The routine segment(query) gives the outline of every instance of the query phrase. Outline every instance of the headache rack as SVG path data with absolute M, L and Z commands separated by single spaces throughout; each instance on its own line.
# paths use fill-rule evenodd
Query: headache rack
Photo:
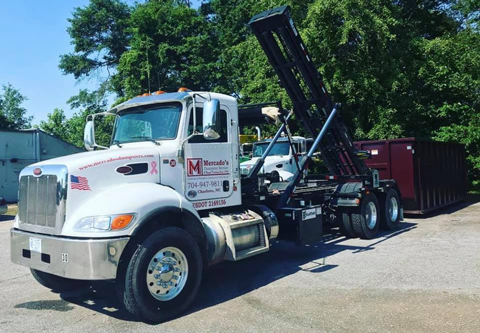
M 282 194 L 278 207 L 285 206 L 304 175 L 304 171 L 312 161 L 313 154 L 317 151 L 321 152 L 322 159 L 334 179 L 372 179 L 372 173 L 361 158 L 359 153 L 355 148 L 353 141 L 342 119 L 337 114 L 339 106 L 333 103 L 326 89 L 321 75 L 314 66 L 300 35 L 291 18 L 289 6 L 284 6 L 263 12 L 253 17 L 249 23 L 252 30 L 278 76 L 281 86 L 285 88 L 293 104 L 293 112 L 297 119 L 301 121 L 309 134 L 315 139 L 311 148 L 302 160 L 296 173 Z M 265 159 L 262 156 L 245 180 L 253 180 L 261 169 Z M 281 132 L 288 128 L 288 118 L 285 118 L 285 123 L 279 130 L 269 146 L 273 147 Z M 264 155 L 268 156 L 268 147 Z

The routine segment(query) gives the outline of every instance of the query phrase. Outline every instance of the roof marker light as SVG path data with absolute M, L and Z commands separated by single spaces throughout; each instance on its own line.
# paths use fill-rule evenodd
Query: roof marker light
M 184 87 L 182 87 L 178 89 L 178 92 L 188 92 L 193 90 L 189 90 L 191 89 Z

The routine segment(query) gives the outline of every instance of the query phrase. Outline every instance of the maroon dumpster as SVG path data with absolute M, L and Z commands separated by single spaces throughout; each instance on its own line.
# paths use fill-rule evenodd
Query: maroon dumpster
M 371 141 L 363 141 L 355 142 L 357 149 L 371 151 L 372 158 L 364 161 L 370 168 L 379 170 L 380 179 L 394 179 L 397 183 L 402 194 L 405 213 L 416 214 L 423 214 L 459 201 L 465 198 L 467 190 L 465 148 L 460 144 L 437 142 L 421 140 L 414 138 L 403 138 L 402 139 Z

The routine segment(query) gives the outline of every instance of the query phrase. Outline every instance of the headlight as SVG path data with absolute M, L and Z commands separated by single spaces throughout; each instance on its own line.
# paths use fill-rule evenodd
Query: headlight
M 74 230 L 84 232 L 94 232 L 114 230 L 119 230 L 127 228 L 130 223 L 134 220 L 135 216 L 134 214 L 125 214 L 121 215 L 99 216 L 86 217 L 78 221 L 75 225 Z

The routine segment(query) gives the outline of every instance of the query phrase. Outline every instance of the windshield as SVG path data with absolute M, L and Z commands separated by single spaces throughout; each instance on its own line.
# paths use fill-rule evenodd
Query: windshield
M 273 147 L 268 156 L 279 155 L 289 155 L 290 147 L 288 142 L 277 142 Z M 254 145 L 253 153 L 253 157 L 261 157 L 267 148 L 269 144 L 269 142 L 264 142 L 266 143 L 258 143 Z
M 164 105 L 158 105 L 148 108 L 144 108 L 140 107 L 128 110 L 122 113 L 119 113 L 116 121 L 112 143 L 114 144 L 150 140 L 157 140 L 174 139 L 177 134 L 182 107 L 183 106 L 179 103 Z
M 242 150 L 244 154 L 248 154 L 252 152 L 253 150 L 253 145 L 249 144 L 245 144 L 243 145 L 242 146 Z

